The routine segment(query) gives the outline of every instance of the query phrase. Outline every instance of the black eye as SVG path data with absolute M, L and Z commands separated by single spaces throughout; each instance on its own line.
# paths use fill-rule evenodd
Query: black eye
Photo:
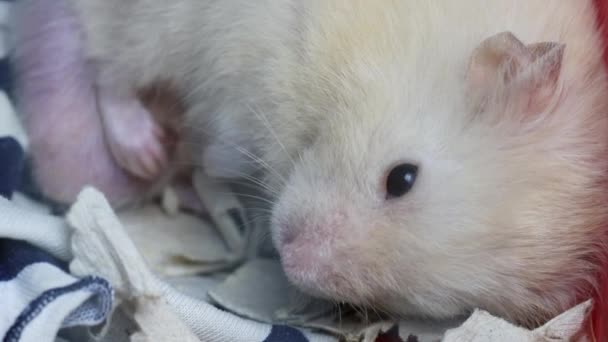
M 410 191 L 414 184 L 416 180 L 418 169 L 417 165 L 407 164 L 401 164 L 392 169 L 389 174 L 387 180 L 386 187 L 387 193 L 389 198 L 400 197 L 404 195 Z

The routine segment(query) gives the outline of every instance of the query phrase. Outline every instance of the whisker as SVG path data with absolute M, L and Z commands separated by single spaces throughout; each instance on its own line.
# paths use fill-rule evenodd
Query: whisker
M 364 315 L 360 307 L 356 305 L 352 304 L 350 304 L 351 308 L 356 312 L 358 316 L 362 319 L 364 318 Z
M 216 193 L 221 194 L 226 194 L 230 195 L 230 194 L 243 197 L 257 200 L 273 205 L 275 204 L 274 202 L 270 200 L 263 197 L 254 195 L 236 192 L 225 192 L 221 191 Z
M 282 184 L 286 184 L 287 182 L 285 178 L 275 169 L 271 166 L 265 161 L 261 158 L 252 154 L 252 153 L 243 148 L 239 146 L 236 146 L 237 150 L 250 158 L 254 161 L 267 168 L 269 171 L 274 173 L 282 183 Z
M 250 159 L 251 162 L 257 165 L 270 172 L 269 176 L 270 175 L 274 176 L 284 184 L 286 183 L 286 179 L 275 169 L 264 160 L 261 158 L 237 143 L 228 141 L 217 136 L 212 135 L 209 131 L 202 127 L 198 127 L 197 129 L 200 130 L 208 136 L 217 139 L 220 143 L 235 149 L 238 152 Z M 195 146 L 199 143 L 196 141 L 192 141 L 187 139 L 183 139 L 183 143 L 187 146 Z M 190 165 L 200 166 L 193 162 Z
M 237 175 L 246 181 L 231 180 L 228 182 L 235 185 L 239 185 L 243 186 L 252 187 L 256 185 L 260 188 L 257 189 L 265 190 L 270 195 L 276 197 L 281 193 L 277 189 L 264 182 L 262 179 L 259 179 L 254 176 L 248 175 L 244 173 Z M 217 182 L 223 182 L 218 180 Z
M 272 135 L 279 145 L 287 157 L 288 157 L 292 164 L 292 166 L 296 164 L 292 156 L 288 152 L 285 146 L 284 145 L 277 136 L 275 131 L 270 124 L 270 123 L 267 117 L 262 112 L 255 109 L 250 105 L 248 105 L 248 107 L 262 122 L 266 127 Z
M 244 222 L 245 224 L 245 226 L 250 226 L 255 223 L 258 219 L 258 217 L 256 217 L 261 215 L 256 215 L 258 216 L 252 217 Z
M 258 232 L 261 234 L 257 235 L 257 236 L 260 242 L 264 242 L 268 241 L 272 242 L 272 233 L 268 230 L 263 232 Z
M 277 196 L 280 194 L 279 190 L 267 183 L 261 178 L 255 177 L 254 175 L 242 172 L 233 172 L 234 175 L 242 179 L 249 181 L 250 183 L 245 182 L 232 179 L 228 181 L 226 181 L 215 179 L 210 180 L 220 183 L 227 183 L 243 185 L 252 185 L 251 183 L 257 185 L 262 189 L 268 192 L 270 195 Z M 184 161 L 175 163 L 179 167 L 202 167 L 198 164 L 193 162 L 182 162 Z
M 270 195 L 277 196 L 280 194 L 279 190 L 266 183 L 261 179 L 254 177 L 256 176 L 248 175 L 243 173 L 243 174 L 239 176 L 252 183 L 259 186 L 262 189 L 268 191 Z M 245 185 L 246 183 L 241 181 L 240 183 L 239 183 L 234 182 L 232 183 Z

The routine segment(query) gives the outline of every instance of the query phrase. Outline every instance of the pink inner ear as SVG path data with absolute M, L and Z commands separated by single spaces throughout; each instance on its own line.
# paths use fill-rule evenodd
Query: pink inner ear
M 540 113 L 546 110 L 554 98 L 555 94 L 557 93 L 565 45 L 554 43 L 540 43 L 529 46 L 531 53 L 535 58 L 533 62 L 529 65 L 517 76 L 512 85 L 513 91 L 513 95 L 525 104 L 523 109 L 525 114 L 531 115 Z
M 473 100 L 482 103 L 488 98 L 494 96 L 506 98 L 510 106 L 515 105 L 527 114 L 540 113 L 547 108 L 556 92 L 561 69 L 561 63 L 563 58 L 564 46 L 558 43 L 546 42 L 533 44 L 526 46 L 511 33 L 505 32 L 492 36 L 481 43 L 473 52 L 468 72 L 468 84 Z
M 495 88 L 509 79 L 512 75 L 517 74 L 522 67 L 529 64 L 534 60 L 528 48 L 511 33 L 505 32 L 491 37 L 483 41 L 473 52 L 468 72 L 468 80 L 471 87 L 479 91 L 484 91 Z

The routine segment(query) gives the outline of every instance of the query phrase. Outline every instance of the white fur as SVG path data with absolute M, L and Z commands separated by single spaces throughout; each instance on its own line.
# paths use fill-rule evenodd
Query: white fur
M 273 216 L 273 234 L 290 279 L 306 291 L 333 299 L 375 306 L 397 314 L 452 316 L 479 307 L 525 323 L 537 323 L 572 305 L 579 293 L 589 288 L 588 279 L 595 265 L 590 259 L 608 214 L 602 205 L 607 197 L 597 187 L 604 177 L 608 137 L 606 89 L 591 0 L 472 0 L 454 1 L 376 0 L 262 0 L 258 1 L 72 0 L 86 24 L 89 57 L 99 65 L 99 80 L 130 89 L 164 78 L 175 82 L 186 100 L 192 135 L 206 134 L 206 144 L 236 144 L 261 156 L 280 176 L 268 171 L 269 186 L 280 191 Z M 470 55 L 485 38 L 508 30 L 526 44 L 549 41 L 566 44 L 560 79 L 560 106 L 524 122 L 513 119 L 520 113 L 500 113 L 490 110 L 475 118 L 469 106 L 466 79 Z M 385 200 L 385 175 L 396 162 L 418 162 L 421 171 L 412 192 L 399 199 Z M 204 146 L 196 155 L 208 161 L 226 160 L 229 166 L 247 164 L 212 155 L 204 158 Z M 287 230 L 295 239 L 291 247 L 282 242 Z M 234 157 L 248 159 L 241 152 L 233 151 Z M 208 151 L 226 151 L 231 149 L 213 148 Z

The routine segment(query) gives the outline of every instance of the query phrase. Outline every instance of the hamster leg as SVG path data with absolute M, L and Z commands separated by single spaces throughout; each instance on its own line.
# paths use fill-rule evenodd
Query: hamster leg
M 161 171 L 165 169 L 168 163 L 168 157 L 165 147 L 167 138 L 163 129 L 156 122 L 149 111 L 144 107 L 136 96 L 124 95 L 117 94 L 112 86 L 100 85 L 98 89 L 98 101 L 102 116 L 102 120 L 108 145 L 114 157 L 119 165 L 126 170 L 136 176 L 146 180 L 152 180 L 158 177 Z
M 32 164 L 34 180 L 44 195 L 54 200 L 65 203 L 71 203 L 84 186 L 91 185 L 104 192 L 113 205 L 119 205 L 137 198 L 147 185 L 130 176 L 116 164 L 106 145 L 103 128 L 97 106 L 92 71 L 84 56 L 83 47 L 83 30 L 66 0 L 21 0 L 15 4 L 15 23 L 16 45 L 13 57 L 13 63 L 16 76 L 18 110 L 23 116 L 24 125 L 29 139 L 29 152 Z

